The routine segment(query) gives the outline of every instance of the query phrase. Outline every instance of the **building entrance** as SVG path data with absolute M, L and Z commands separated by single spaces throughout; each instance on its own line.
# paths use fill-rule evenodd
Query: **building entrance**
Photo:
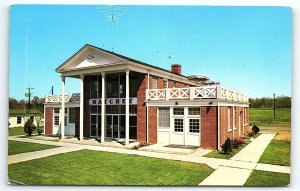
M 110 138 L 115 139 L 125 138 L 125 115 L 109 114 L 110 115 L 106 115 L 106 129 L 105 127 L 106 133 L 105 132 L 106 138 Z

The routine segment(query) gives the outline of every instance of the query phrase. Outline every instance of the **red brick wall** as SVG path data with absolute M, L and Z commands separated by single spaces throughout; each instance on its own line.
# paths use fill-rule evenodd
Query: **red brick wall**
M 45 135 L 49 135 L 53 134 L 53 108 L 51 107 L 45 107 Z
M 217 107 L 201 107 L 201 147 L 206 148 L 213 149 L 217 149 Z
M 233 139 L 233 107 L 229 107 L 230 111 L 230 129 L 231 127 L 232 131 L 228 132 L 228 137 L 231 139 Z
M 158 143 L 157 142 L 157 108 L 155 107 L 150 107 L 148 108 L 149 112 L 149 123 L 148 127 L 149 131 L 149 143 L 152 144 Z
M 138 89 L 137 96 L 137 115 L 138 113 L 137 120 L 137 140 L 141 143 L 145 143 L 146 141 L 146 109 L 145 105 L 146 93 L 145 94 L 147 87 L 147 75 L 140 75 L 138 79 L 139 82 L 140 80 L 140 85 Z M 149 86 L 152 87 L 152 79 L 150 76 L 149 82 Z
M 243 123 L 242 119 L 241 110 L 242 112 L 242 107 L 234 107 L 236 108 L 235 111 L 235 128 L 236 126 L 235 134 L 235 138 L 239 138 L 241 135 L 242 137 L 242 121 Z M 240 117 L 240 128 L 239 125 L 239 115 Z M 240 136 L 239 135 L 239 131 L 241 130 Z
M 224 143 L 228 136 L 228 107 L 220 107 L 220 145 L 222 145 Z
M 90 91 L 90 76 L 85 76 L 84 79 L 84 108 L 83 125 L 84 123 L 83 132 L 83 136 L 85 137 L 89 137 L 90 135 L 90 109 L 89 105 Z

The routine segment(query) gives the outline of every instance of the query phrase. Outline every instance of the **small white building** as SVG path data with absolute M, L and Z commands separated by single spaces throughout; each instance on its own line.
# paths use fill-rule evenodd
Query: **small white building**
M 24 127 L 24 125 L 27 121 L 29 119 L 33 120 L 34 125 L 37 126 L 39 123 L 39 126 L 44 126 L 43 119 L 43 114 L 39 111 L 35 110 L 31 110 L 28 114 L 25 110 L 10 110 L 9 113 L 9 121 L 8 119 L 9 124 L 9 128 L 20 127 Z

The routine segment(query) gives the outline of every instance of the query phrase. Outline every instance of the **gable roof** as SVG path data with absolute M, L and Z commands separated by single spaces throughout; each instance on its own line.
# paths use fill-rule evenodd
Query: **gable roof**
M 80 52 L 89 47 L 95 48 L 96 49 L 110 54 L 126 60 L 129 61 L 145 66 L 160 70 L 166 72 L 167 72 L 171 74 L 176 76 L 180 76 L 186 78 L 188 80 L 190 79 L 187 76 L 174 73 L 169 70 L 156 66 L 151 65 L 144 62 L 139 61 L 135 59 L 110 51 L 104 49 L 88 44 L 87 44 L 84 46 L 73 55 L 67 60 L 65 62 L 55 69 L 56 72 L 61 73 L 60 69 L 71 60 L 80 53 Z

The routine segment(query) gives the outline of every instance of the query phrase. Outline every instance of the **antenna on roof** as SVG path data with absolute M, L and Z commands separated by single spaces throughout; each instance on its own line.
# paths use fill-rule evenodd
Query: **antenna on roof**
M 99 10 L 103 13 L 107 21 L 111 22 L 111 38 L 112 48 L 112 52 L 114 52 L 115 43 L 114 32 L 114 24 L 118 21 L 121 16 L 125 14 L 125 8 L 123 7 L 119 7 L 111 5 L 109 5 L 108 8 Z

